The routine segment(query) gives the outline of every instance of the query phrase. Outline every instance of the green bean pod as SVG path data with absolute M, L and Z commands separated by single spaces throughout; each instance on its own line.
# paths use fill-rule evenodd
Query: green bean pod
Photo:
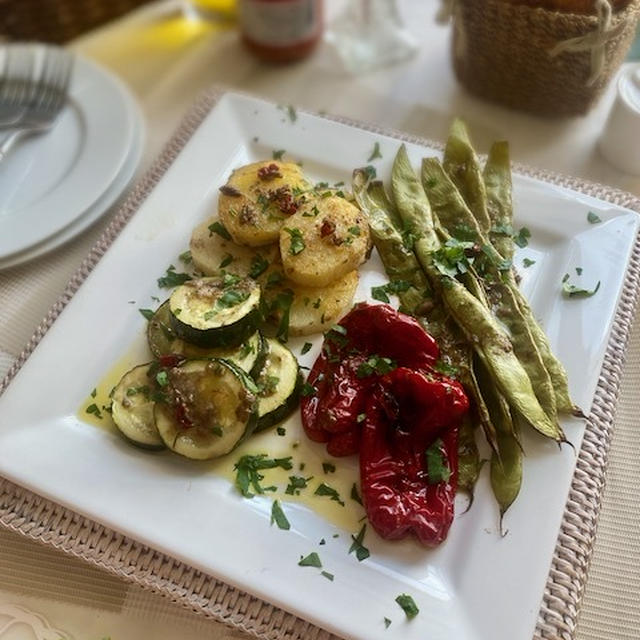
M 489 234 L 492 224 L 488 212 L 486 191 L 479 160 L 471 143 L 466 126 L 462 120 L 456 118 L 451 126 L 444 153 L 443 164 L 446 172 L 452 180 L 473 212 L 483 233 Z
M 396 156 L 392 172 L 392 189 L 398 211 L 406 227 L 411 230 L 414 240 L 414 251 L 427 276 L 432 287 L 439 292 L 453 319 L 485 363 L 498 387 L 513 409 L 542 434 L 559 442 L 566 440 L 560 426 L 548 417 L 535 396 L 529 377 L 516 356 L 508 336 L 486 307 L 455 279 L 440 273 L 434 264 L 433 253 L 441 246 L 436 234 L 428 199 L 410 163 L 404 144 Z
M 512 237 L 513 225 L 512 180 L 509 152 L 509 144 L 505 141 L 498 141 L 492 145 L 483 171 L 483 175 L 487 199 L 487 209 L 492 225 L 489 238 L 500 255 L 507 260 L 512 260 L 514 252 L 514 245 Z
M 538 400 L 551 420 L 557 420 L 556 398 L 551 378 L 539 351 L 527 318 L 521 309 L 520 302 L 522 296 L 512 278 L 510 266 L 496 250 L 483 233 L 478 222 L 468 207 L 454 184 L 447 175 L 437 158 L 429 158 L 422 161 L 422 181 L 434 214 L 441 226 L 454 236 L 462 230 L 467 237 L 482 247 L 482 252 L 478 258 L 482 263 L 484 278 L 483 283 L 494 313 L 508 331 L 515 353 L 530 379 Z M 470 288 L 467 273 L 464 282 L 474 295 L 484 301 L 483 297 L 478 296 L 476 283 Z
M 498 448 L 497 452 L 492 452 L 490 463 L 490 481 L 493 492 L 499 507 L 501 524 L 504 515 L 519 493 L 522 483 L 523 455 L 516 424 L 513 420 L 507 404 L 503 397 L 498 393 L 482 363 L 477 363 L 480 385 L 496 428 Z

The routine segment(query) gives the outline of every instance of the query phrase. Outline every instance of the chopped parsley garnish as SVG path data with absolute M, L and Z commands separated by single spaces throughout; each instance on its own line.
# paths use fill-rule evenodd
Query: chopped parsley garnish
M 289 323 L 291 306 L 293 302 L 293 292 L 289 289 L 278 294 L 271 306 L 271 310 L 281 313 L 280 321 L 276 333 L 276 337 L 284 343 L 288 340 Z
M 309 383 L 305 381 L 302 386 L 301 391 L 301 396 L 306 397 L 314 395 L 317 391 L 317 390 L 314 386 Z
M 513 236 L 514 232 L 513 227 L 509 224 L 500 223 L 491 228 L 491 233 L 496 235 L 509 236 Z
M 583 269 L 580 267 L 576 267 L 575 269 L 578 276 L 582 275 Z
M 406 617 L 410 620 L 416 617 L 419 613 L 419 609 L 416 604 L 414 600 L 410 595 L 406 594 L 400 594 L 395 600 L 398 605 L 402 608 L 405 613 Z
M 102 419 L 102 415 L 100 410 L 96 403 L 91 403 L 86 409 L 86 413 L 95 415 L 98 419 Z
M 382 155 L 380 151 L 380 147 L 379 142 L 375 142 L 372 152 L 371 152 L 369 158 L 368 156 L 367 162 L 371 162 L 376 159 L 381 158 L 382 158 Z
M 359 365 L 356 371 L 357 378 L 363 378 L 375 374 L 383 375 L 395 369 L 397 365 L 392 359 L 374 354 L 370 356 L 367 360 Z
M 251 265 L 248 276 L 254 279 L 258 278 L 261 274 L 265 272 L 269 266 L 269 262 L 260 254 L 256 254 L 252 260 Z
M 527 246 L 529 242 L 529 238 L 531 237 L 531 231 L 526 227 L 522 227 L 518 232 L 518 233 L 513 236 L 513 241 L 518 247 L 523 248 Z
M 249 298 L 249 292 L 244 291 L 240 291 L 233 289 L 229 289 L 220 296 L 216 302 L 216 306 L 223 308 L 229 308 L 240 304 Z
M 336 469 L 335 465 L 331 463 L 327 462 L 323 462 L 322 464 L 323 472 L 326 474 L 331 473 L 335 473 Z
M 289 476 L 289 483 L 286 488 L 284 492 L 288 495 L 300 495 L 301 490 L 306 488 L 311 477 L 307 478 L 300 476 Z
M 594 289 L 590 290 L 583 288 L 570 284 L 565 280 L 563 280 L 563 284 L 562 291 L 564 296 L 570 298 L 587 298 L 593 296 L 599 289 L 602 282 L 598 281 Z
M 289 249 L 289 255 L 297 255 L 303 251 L 306 246 L 300 229 L 296 228 L 286 228 L 285 226 L 284 230 L 290 235 L 291 239 Z
M 524 258 L 522 263 L 524 268 L 528 268 L 537 262 L 528 258 Z
M 219 268 L 223 269 L 230 265 L 234 260 L 234 258 L 230 253 L 226 253 L 223 257 L 222 261 L 220 263 Z
M 279 529 L 286 530 L 290 530 L 290 524 L 286 516 L 283 511 L 279 501 L 275 500 L 272 504 L 271 517 L 270 524 L 276 523 Z
M 359 226 L 355 225 L 348 228 L 348 231 L 351 235 L 356 236 L 360 236 L 361 234 L 361 229 Z
M 294 123 L 297 119 L 297 114 L 296 110 L 292 105 L 288 105 L 287 108 L 287 114 L 291 122 Z
M 434 370 L 439 373 L 451 378 L 455 378 L 459 373 L 458 368 L 454 366 L 442 359 L 438 359 L 434 366 Z
M 356 418 L 356 422 L 359 424 L 363 422 L 366 418 L 366 414 L 364 413 L 359 413 Z
M 271 288 L 278 285 L 283 281 L 284 277 L 283 273 L 278 271 L 272 271 L 267 278 L 266 288 Z
M 469 268 L 473 263 L 475 259 L 474 253 L 476 246 L 474 242 L 468 241 L 460 241 L 454 238 L 449 238 L 445 244 L 433 253 L 433 258 L 435 266 L 441 273 L 450 277 L 455 277 L 459 274 L 464 274 L 468 272 Z
M 225 226 L 219 221 L 215 221 L 215 222 L 209 225 L 208 227 L 211 236 L 214 233 L 218 234 L 222 238 L 230 241 L 232 238 Z
M 163 387 L 168 385 L 169 383 L 168 375 L 166 371 L 165 370 L 161 370 L 156 373 L 155 379 L 159 386 Z
M 128 387 L 125 392 L 126 396 L 131 397 L 129 396 L 134 396 L 140 393 L 144 395 L 148 399 L 150 394 L 150 388 L 146 385 L 141 386 L 133 387 Z
M 187 250 L 179 255 L 179 259 L 186 264 L 192 262 L 191 250 Z
M 308 567 L 322 568 L 322 564 L 320 558 L 316 552 L 311 552 L 308 556 L 302 557 L 298 563 L 299 566 L 305 567 L 310 566 Z
M 565 283 L 569 280 L 570 276 L 568 273 L 564 273 L 566 274 L 564 275 L 561 282 L 564 284 Z
M 388 617 L 384 617 L 384 622 L 385 628 L 389 628 L 392 622 Z
M 139 311 L 143 317 L 147 320 L 151 320 L 154 314 L 154 311 L 150 309 L 139 309 Z
M 285 470 L 292 469 L 291 456 L 284 458 L 268 458 L 267 454 L 243 455 L 234 466 L 236 473 L 235 485 L 244 497 L 252 498 L 254 494 L 249 491 L 251 487 L 255 493 L 262 494 L 267 490 L 275 490 L 275 487 L 269 487 L 263 488 L 260 483 L 264 478 L 260 471 L 279 467 Z
M 175 271 L 174 265 L 170 265 L 167 269 L 165 275 L 159 278 L 157 281 L 158 286 L 164 288 L 170 288 L 178 286 L 192 279 L 191 275 L 184 273 L 179 273 Z
M 319 542 L 318 544 L 322 546 L 322 545 L 326 545 L 326 541 L 323 537 Z
M 279 425 L 276 429 L 276 432 L 278 436 L 285 436 L 286 434 L 286 430 L 284 427 L 280 426 Z
M 448 481 L 451 475 L 451 471 L 448 466 L 442 450 L 443 444 L 442 440 L 438 437 L 434 442 L 425 452 L 428 484 L 436 484 Z
M 360 562 L 368 558 L 370 555 L 368 548 L 364 546 L 363 542 L 366 531 L 366 524 L 363 524 L 360 530 L 357 535 L 351 535 L 352 543 L 350 548 L 348 552 L 349 554 L 355 551 L 356 557 Z
M 389 295 L 396 295 L 407 291 L 411 286 L 410 282 L 402 280 L 395 280 L 383 285 L 371 288 L 371 294 L 373 298 L 379 301 L 387 303 L 390 303 Z
M 273 150 L 272 153 L 272 158 L 275 160 L 281 160 L 286 152 L 284 149 L 280 149 L 282 150 Z
M 303 355 L 309 352 L 309 351 L 312 347 L 312 343 L 306 342 L 305 342 L 301 349 L 300 354 Z
M 363 170 L 369 180 L 374 180 L 377 176 L 377 172 L 374 166 L 370 165 L 365 166 Z
M 341 506 L 345 506 L 345 503 L 341 499 L 337 490 L 331 487 L 323 482 L 315 489 L 314 495 L 330 497 L 331 500 L 338 502 Z
M 223 433 L 223 428 L 219 425 L 213 425 L 210 429 L 211 432 L 215 435 L 219 437 L 222 437 L 224 432 Z
M 271 395 L 275 392 L 280 381 L 280 378 L 277 376 L 270 375 L 266 375 L 260 378 L 258 386 L 259 390 L 261 396 L 266 396 Z
M 331 581 L 335 580 L 334 579 L 334 574 L 332 574 L 326 571 L 322 571 L 321 574 L 324 577 Z
M 589 211 L 587 215 L 587 219 L 590 224 L 596 224 L 602 222 L 601 218 L 593 212 Z
M 362 499 L 358 490 L 356 483 L 353 483 L 350 495 L 351 499 L 355 501 L 361 505 L 363 504 Z

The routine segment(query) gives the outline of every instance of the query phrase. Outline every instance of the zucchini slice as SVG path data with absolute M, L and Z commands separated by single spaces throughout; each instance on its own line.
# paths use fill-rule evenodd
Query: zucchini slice
M 226 273 L 223 277 L 206 277 L 188 281 L 175 289 L 169 300 L 171 316 L 171 326 L 178 337 L 201 347 L 231 347 L 240 345 L 256 331 L 260 316 L 260 302 L 261 290 L 259 284 L 253 280 Z
M 156 384 L 147 376 L 151 364 L 143 364 L 133 368 L 122 377 L 114 389 L 112 396 L 112 418 L 119 431 L 128 441 L 142 448 L 159 450 L 166 447 L 156 427 L 154 416 L 154 403 L 152 396 Z
M 266 343 L 261 333 L 257 331 L 246 339 L 243 344 L 237 347 L 209 348 L 204 348 L 188 343 L 177 336 L 171 325 L 171 315 L 168 299 L 158 308 L 149 322 L 147 329 L 147 340 L 152 353 L 157 359 L 164 355 L 177 354 L 191 359 L 218 358 L 223 358 L 232 362 L 254 377 L 262 369 L 266 356 Z
M 258 395 L 258 412 L 259 416 L 257 430 L 266 429 L 285 419 L 288 415 L 294 411 L 298 403 L 302 382 L 302 378 L 297 360 L 290 350 L 275 339 L 266 338 L 268 348 L 266 362 L 256 382 L 259 390 Z
M 168 384 L 166 388 L 169 402 L 156 402 L 154 414 L 159 433 L 167 447 L 173 451 L 190 459 L 201 460 L 211 459 L 227 454 L 256 429 L 258 417 L 257 398 L 247 381 L 248 376 L 234 365 L 222 359 L 199 359 L 185 361 L 178 366 L 167 370 Z

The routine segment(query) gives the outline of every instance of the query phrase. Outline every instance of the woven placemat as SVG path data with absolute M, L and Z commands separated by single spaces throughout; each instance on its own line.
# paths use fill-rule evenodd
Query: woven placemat
M 285 611 L 219 581 L 214 578 L 5 480 L 0 478 L 0 524 L 8 529 L 92 563 L 123 579 L 165 595 L 192 610 L 259 638 L 271 640 L 331 640 L 337 637 Z M 593 548 L 609 449 L 625 354 L 640 285 L 640 240 L 639 236 L 635 241 L 591 411 L 573 479 L 544 594 L 534 638 L 547 640 L 573 640 Z M 212 88 L 197 101 L 151 168 L 135 187 L 122 207 L 71 279 L 62 295 L 42 321 L 33 336 L 0 384 L 1 394 L 74 294 L 167 170 L 203 120 L 225 92 L 219 88 Z M 640 198 L 616 189 L 515 164 L 516 172 L 584 193 L 617 205 L 640 212 Z M 325 116 L 336 121 L 408 142 L 441 149 L 441 144 L 417 137 L 344 118 Z

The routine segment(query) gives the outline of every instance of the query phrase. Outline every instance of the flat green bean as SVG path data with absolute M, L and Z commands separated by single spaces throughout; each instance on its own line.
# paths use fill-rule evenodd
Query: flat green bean
M 487 199 L 487 207 L 492 226 L 489 236 L 490 240 L 498 252 L 507 260 L 512 260 L 514 252 L 514 245 L 512 237 L 513 229 L 512 179 L 509 152 L 509 144 L 505 141 L 498 141 L 492 145 L 484 168 L 483 175 Z
M 410 163 L 404 144 L 396 156 L 392 172 L 392 190 L 398 211 L 407 229 L 411 230 L 415 253 L 426 274 L 433 289 L 439 292 L 452 317 L 488 368 L 493 379 L 513 410 L 518 413 L 540 433 L 559 442 L 566 440 L 559 426 L 547 416 L 536 397 L 529 378 L 515 354 L 508 336 L 486 307 L 476 298 L 456 279 L 441 273 L 434 264 L 434 253 L 440 247 L 428 199 Z
M 466 239 L 477 243 L 482 250 L 476 259 L 476 264 L 482 267 L 483 283 L 494 313 L 508 331 L 515 353 L 530 379 L 538 400 L 551 420 L 555 420 L 557 416 L 556 398 L 551 378 L 539 351 L 527 318 L 521 310 L 520 303 L 522 296 L 511 276 L 510 264 L 505 261 L 482 232 L 478 222 L 438 160 L 434 158 L 427 158 L 422 161 L 422 181 L 434 215 L 442 227 L 454 237 L 462 232 Z M 475 284 L 470 290 L 478 297 Z M 464 283 L 468 286 L 468 279 L 465 275 Z
M 492 225 L 487 206 L 487 196 L 479 160 L 471 143 L 466 126 L 462 120 L 456 118 L 451 126 L 444 153 L 443 163 L 445 170 L 452 180 L 473 212 L 483 232 L 488 235 Z

